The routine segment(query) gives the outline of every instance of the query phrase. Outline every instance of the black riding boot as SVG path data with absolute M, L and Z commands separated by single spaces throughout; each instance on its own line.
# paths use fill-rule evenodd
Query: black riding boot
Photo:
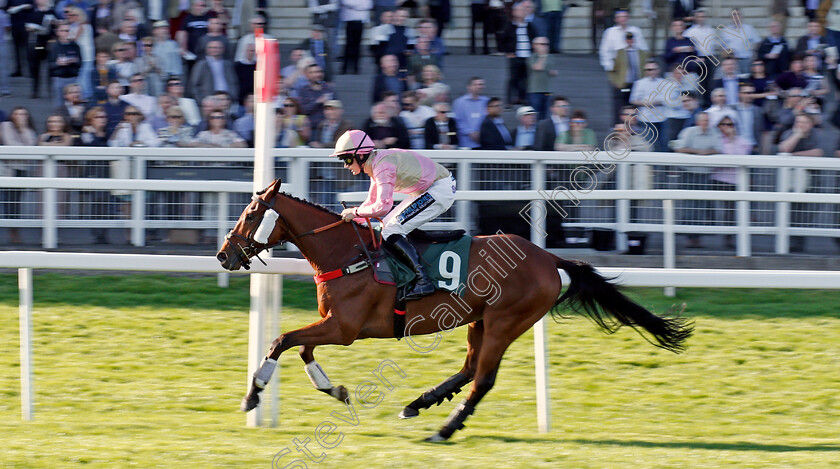
M 414 300 L 434 293 L 435 288 L 431 280 L 422 265 L 419 255 L 411 242 L 404 235 L 395 234 L 388 237 L 386 241 L 393 252 L 414 271 L 416 276 L 414 286 L 406 293 L 405 300 Z

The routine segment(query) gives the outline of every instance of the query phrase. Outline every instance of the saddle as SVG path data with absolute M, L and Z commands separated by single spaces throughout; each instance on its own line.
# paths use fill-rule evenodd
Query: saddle
M 471 238 L 465 234 L 465 230 L 439 231 L 424 231 L 419 229 L 410 232 L 408 236 L 414 244 L 436 289 L 452 291 L 466 280 Z M 385 247 L 381 246 L 377 251 L 371 253 L 374 278 L 379 283 L 397 286 L 397 292 L 394 308 L 394 335 L 399 341 L 404 335 L 406 303 L 405 295 L 415 276 L 414 272 L 391 254 Z

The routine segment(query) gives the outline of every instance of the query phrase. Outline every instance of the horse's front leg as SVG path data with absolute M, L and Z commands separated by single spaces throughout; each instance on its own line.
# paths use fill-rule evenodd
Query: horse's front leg
M 347 389 L 342 385 L 336 386 L 332 386 L 330 381 L 323 369 L 315 360 L 313 353 L 315 346 L 309 345 L 301 345 L 299 353 L 305 364 L 305 371 L 313 385 L 316 389 L 325 393 L 345 403 L 349 396 Z
M 334 315 L 327 315 L 325 318 L 299 329 L 282 334 L 273 342 L 268 354 L 263 360 L 260 366 L 253 376 L 251 387 L 242 402 L 241 410 L 246 412 L 256 408 L 259 403 L 259 394 L 265 387 L 276 369 L 277 361 L 281 353 L 292 347 L 301 345 L 312 346 L 331 344 L 342 345 L 350 345 L 357 336 L 359 328 L 347 324 L 341 325 Z M 323 378 L 327 378 L 324 373 Z

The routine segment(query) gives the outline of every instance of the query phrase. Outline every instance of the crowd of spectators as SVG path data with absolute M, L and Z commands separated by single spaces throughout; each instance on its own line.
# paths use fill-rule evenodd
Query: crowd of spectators
M 545 150 L 578 150 L 598 147 L 594 132 L 588 128 L 586 106 L 554 93 L 559 70 L 564 2 L 472 0 L 472 30 L 483 29 L 483 53 L 490 53 L 490 41 L 508 65 L 504 97 L 485 96 L 483 77 L 470 77 L 464 95 L 455 97 L 444 79 L 446 46 L 442 31 L 449 23 L 450 2 L 420 2 L 423 11 L 412 10 L 413 2 L 373 0 L 309 0 L 312 18 L 311 35 L 286 56 L 278 81 L 277 147 L 328 147 L 348 126 L 367 130 L 379 147 Z M 147 11 L 135 0 L 99 0 L 93 5 L 80 0 L 7 0 L 2 15 L 12 31 L 12 76 L 30 75 L 32 99 L 49 90 L 54 110 L 43 122 L 44 130 L 36 140 L 2 135 L 2 144 L 33 144 L 137 146 L 253 146 L 253 74 L 255 67 L 254 30 L 266 28 L 267 17 L 258 13 L 247 21 L 252 31 L 237 38 L 230 24 L 232 16 L 222 0 L 169 2 L 178 12 Z M 837 76 L 840 13 L 815 11 L 807 33 L 792 45 L 784 38 L 783 23 L 773 20 L 767 25 L 764 38 L 743 20 L 727 26 L 744 32 L 747 42 L 721 32 L 717 41 L 702 9 L 687 10 L 697 2 L 676 1 L 666 11 L 648 0 L 644 8 L 657 10 L 654 33 L 668 16 L 671 33 L 664 40 L 648 42 L 620 1 L 600 37 L 598 55 L 612 89 L 614 128 L 631 136 L 649 134 L 658 136 L 645 144 L 634 138 L 631 148 L 659 151 L 821 154 L 820 128 L 830 123 L 840 124 L 840 113 L 828 114 L 823 107 Z M 370 90 L 370 116 L 363 122 L 347 122 L 335 84 L 338 75 L 358 73 L 367 66 L 376 69 Z M 666 96 L 657 92 L 667 79 L 681 85 Z M 815 127 L 807 139 L 799 129 L 802 116 Z M 708 129 L 698 129 L 700 114 L 709 116 Z M 725 134 L 749 145 L 725 145 Z M 346 40 L 339 51 L 338 28 L 344 27 Z M 514 111 L 516 122 L 502 118 L 505 109 Z M 362 43 L 369 45 L 370 63 L 362 52 Z M 42 70 L 47 72 L 48 86 L 43 86 Z M 478 53 L 473 34 L 470 52 Z M 698 135 L 705 144 L 694 148 Z

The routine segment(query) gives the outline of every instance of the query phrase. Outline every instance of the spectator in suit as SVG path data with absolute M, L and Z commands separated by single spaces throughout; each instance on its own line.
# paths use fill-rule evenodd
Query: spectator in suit
M 721 77 L 712 81 L 712 89 L 722 88 L 725 93 L 727 105 L 736 105 L 739 101 L 739 88 L 740 78 L 738 75 L 738 60 L 734 57 L 730 56 L 723 59 L 721 66 Z
M 376 148 L 410 148 L 410 138 L 401 118 L 397 116 L 390 116 L 387 107 L 384 103 L 375 103 L 371 109 L 371 117 L 366 120 L 362 128 L 374 142 Z
M 241 61 L 245 56 L 245 51 L 248 45 L 255 45 L 255 31 L 258 29 L 266 30 L 266 18 L 258 14 L 250 18 L 249 23 L 250 32 L 244 35 L 238 40 L 236 50 L 233 61 Z M 264 32 L 263 37 L 267 39 L 274 39 L 274 37 Z M 297 59 L 290 61 L 293 66 Z
M 13 77 L 21 77 L 25 68 L 27 60 L 27 49 L 28 33 L 25 25 L 27 21 L 28 12 L 32 10 L 33 6 L 32 0 L 8 0 L 3 8 L 8 13 L 11 25 L 11 34 L 13 45 L 15 60 L 14 70 L 11 75 Z
M 394 14 L 393 10 L 388 9 L 381 12 L 378 17 L 380 19 L 379 24 L 370 29 L 371 38 L 369 47 L 374 63 L 375 67 L 379 70 L 381 58 L 386 54 L 386 48 L 388 39 L 395 29 L 392 24 Z
M 754 104 L 754 97 L 755 89 L 750 83 L 742 83 L 739 90 L 739 101 L 735 106 L 735 110 L 737 114 L 738 120 L 741 124 L 739 133 L 753 149 L 757 149 L 764 141 L 762 137 L 765 129 L 764 114 L 761 108 Z
M 119 98 L 125 94 L 125 88 L 117 81 L 113 81 L 106 87 L 106 100 L 101 105 L 105 111 L 107 116 L 107 122 L 106 131 L 109 137 L 117 126 L 123 119 L 125 109 L 128 105 L 128 103 Z
M 412 48 L 416 41 L 416 34 L 413 28 L 406 25 L 409 15 L 408 9 L 402 8 L 398 8 L 394 13 L 392 25 L 393 29 L 385 45 L 385 54 L 394 55 L 398 60 L 400 73 L 404 74 L 408 67 L 408 57 Z
M 757 58 L 765 63 L 766 75 L 773 79 L 783 72 L 789 69 L 791 55 L 787 41 L 781 34 L 781 25 L 776 21 L 771 21 L 768 26 L 769 35 L 764 38 L 759 46 L 757 53 Z
M 628 33 L 633 33 L 634 47 L 643 51 L 649 51 L 649 48 L 642 34 L 641 29 L 636 26 L 628 25 L 629 15 L 628 10 L 617 10 L 614 15 L 615 26 L 605 29 L 599 49 L 599 56 L 602 67 L 608 72 L 613 70 L 614 66 L 614 60 L 619 49 L 626 48 Z
M 502 115 L 502 104 L 500 98 L 491 98 L 487 101 L 486 116 L 481 124 L 479 135 L 480 150 L 506 150 L 513 147 L 514 143 L 509 131 L 505 125 Z
M 433 108 L 435 112 L 435 116 L 428 119 L 425 123 L 425 149 L 456 149 L 458 145 L 458 135 L 457 122 L 450 115 L 450 106 L 444 102 L 434 104 Z
M 533 107 L 529 106 L 523 106 L 517 109 L 516 114 L 518 124 L 512 133 L 512 139 L 514 143 L 514 149 L 519 150 L 534 150 L 536 132 L 537 114 Z
M 310 37 L 301 42 L 300 48 L 307 50 L 315 62 L 323 70 L 325 82 L 333 82 L 333 57 L 329 50 L 329 45 L 325 37 L 325 27 L 316 23 L 310 30 Z
M 700 7 L 701 1 L 699 0 L 672 0 L 672 18 L 676 19 L 679 18 L 687 22 L 693 21 L 693 13 Z
M 92 93 L 91 102 L 102 104 L 107 99 L 106 88 L 110 82 L 117 80 L 116 70 L 110 65 L 111 55 L 108 51 L 104 50 L 96 51 L 94 65 L 90 71 L 87 81 L 91 87 Z
M 381 62 L 381 73 L 375 77 L 372 92 L 372 102 L 375 103 L 381 101 L 383 97 L 382 93 L 386 91 L 391 91 L 397 94 L 398 96 L 407 90 L 407 84 L 404 76 L 399 71 L 399 62 L 396 56 L 390 54 L 382 57 Z
M 554 145 L 558 135 L 569 130 L 569 115 L 570 105 L 564 96 L 554 96 L 550 110 L 550 114 L 548 118 L 540 121 L 537 124 L 534 149 L 538 151 L 550 151 L 554 150 Z
M 612 87 L 613 109 L 615 120 L 618 120 L 620 109 L 629 104 L 631 90 L 635 82 L 643 77 L 642 72 L 645 63 L 649 61 L 649 53 L 637 47 L 635 33 L 627 32 L 625 38 L 625 46 L 615 51 L 614 58 L 608 71 L 608 78 Z
M 227 91 L 238 103 L 239 95 L 239 87 L 233 63 L 222 56 L 224 45 L 218 41 L 210 41 L 207 46 L 205 59 L 200 61 L 194 66 L 190 76 L 190 88 L 193 96 L 196 100 L 200 100 L 218 90 Z
M 818 21 L 809 21 L 807 25 L 807 33 L 798 38 L 794 51 L 796 53 L 815 55 L 817 57 L 820 68 L 823 66 L 825 58 L 825 49 L 828 45 L 826 37 L 821 35 L 822 27 Z
M 782 90 L 786 90 L 792 88 L 804 88 L 809 84 L 803 72 L 803 63 L 804 57 L 798 54 L 796 54 L 791 58 L 789 68 L 776 76 L 775 83 L 778 88 Z
M 339 24 L 338 17 L 340 0 L 308 0 L 308 6 L 313 15 L 312 23 L 323 28 L 322 38 L 326 43 L 327 54 L 332 58 L 337 51 L 337 29 Z M 328 76 L 328 81 L 332 81 L 332 71 L 330 68 Z

